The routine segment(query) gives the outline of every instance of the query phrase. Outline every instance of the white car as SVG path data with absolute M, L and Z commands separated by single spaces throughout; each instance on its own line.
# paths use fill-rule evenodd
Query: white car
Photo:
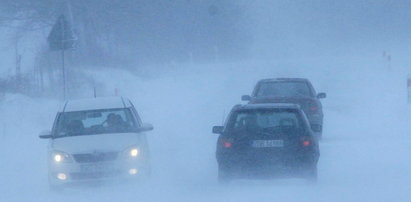
M 132 178 L 149 175 L 150 171 L 149 154 L 149 149 L 145 132 L 153 129 L 152 124 L 143 124 L 131 101 L 121 97 L 108 97 L 106 98 L 97 98 L 67 101 L 58 112 L 51 131 L 45 131 L 40 134 L 40 138 L 46 138 L 50 139 L 48 148 L 49 176 L 49 181 L 51 188 L 56 188 L 69 183 L 90 180 L 113 178 Z

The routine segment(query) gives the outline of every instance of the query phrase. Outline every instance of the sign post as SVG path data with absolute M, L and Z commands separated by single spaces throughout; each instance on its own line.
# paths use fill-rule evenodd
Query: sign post
M 68 50 L 73 48 L 76 40 L 72 29 L 70 25 L 63 14 L 57 20 L 50 32 L 48 38 L 49 47 L 51 51 L 61 51 L 62 63 L 63 97 L 64 101 L 66 98 L 66 84 L 65 63 L 65 50 Z
M 407 79 L 407 103 L 410 104 L 411 104 L 411 76 L 408 76 Z

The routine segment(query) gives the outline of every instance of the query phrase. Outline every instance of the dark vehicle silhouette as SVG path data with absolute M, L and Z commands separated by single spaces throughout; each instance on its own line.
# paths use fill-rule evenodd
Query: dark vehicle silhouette
M 283 177 L 295 177 L 316 180 L 317 176 L 317 163 L 320 155 L 318 141 L 314 136 L 304 113 L 297 104 L 248 104 L 246 105 L 238 105 L 233 108 L 224 126 L 214 126 L 212 132 L 220 135 L 217 142 L 216 155 L 218 166 L 218 178 L 220 182 L 225 182 L 239 178 L 260 178 Z
M 251 96 L 247 95 L 242 96 L 242 101 L 248 101 L 255 104 L 260 103 L 292 103 L 300 105 L 302 110 L 306 113 L 313 131 L 320 138 L 322 137 L 323 121 L 323 114 L 322 105 L 319 99 L 325 98 L 327 93 L 319 93 L 317 94 L 312 84 L 308 79 L 300 78 L 277 78 L 275 79 L 264 79 L 259 81 L 256 85 L 253 91 Z

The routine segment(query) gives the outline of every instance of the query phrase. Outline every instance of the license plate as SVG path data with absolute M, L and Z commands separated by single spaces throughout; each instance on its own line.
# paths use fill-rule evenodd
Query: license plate
M 84 164 L 86 165 L 81 165 L 81 171 L 84 172 L 100 172 L 111 171 L 113 170 L 113 166 L 108 164 Z
M 254 140 L 252 143 L 252 147 L 260 148 L 273 147 L 283 147 L 284 145 L 284 144 L 283 140 Z

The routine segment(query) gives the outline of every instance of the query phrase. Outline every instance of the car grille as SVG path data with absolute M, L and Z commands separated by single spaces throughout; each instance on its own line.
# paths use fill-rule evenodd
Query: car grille
M 73 156 L 76 162 L 81 163 L 88 163 L 97 162 L 112 161 L 116 160 L 118 156 L 118 152 L 105 152 L 103 153 L 97 153 L 79 154 L 74 154 Z
M 70 173 L 70 176 L 72 180 L 77 180 L 94 179 L 107 178 L 119 176 L 121 173 L 118 171 L 114 172 L 112 172 L 106 173 L 108 172 L 103 172 L 85 173 Z

